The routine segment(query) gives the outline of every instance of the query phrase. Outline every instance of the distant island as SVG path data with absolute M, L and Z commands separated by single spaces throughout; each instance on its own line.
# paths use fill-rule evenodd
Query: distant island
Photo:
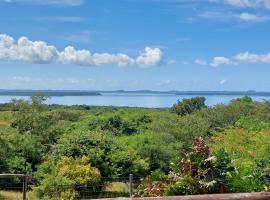
M 118 90 L 110 91 L 106 90 L 102 91 L 102 90 L 98 91 L 76 90 L 18 90 L 14 90 L 0 89 L 0 96 L 31 96 L 35 94 L 41 93 L 45 94 L 49 96 L 100 96 L 103 94 L 120 94 L 118 93 L 127 94 L 150 94 L 171 95 L 184 95 L 205 96 L 221 95 L 230 96 L 261 96 L 270 97 L 270 92 L 262 91 L 256 91 L 252 90 L 246 91 L 178 91 L 174 90 L 168 91 L 164 91 L 142 90 L 129 91 L 125 90 Z

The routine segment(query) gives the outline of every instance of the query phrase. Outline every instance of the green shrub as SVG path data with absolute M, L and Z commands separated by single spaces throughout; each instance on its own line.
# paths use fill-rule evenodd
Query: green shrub
M 196 110 L 200 110 L 201 108 L 205 107 L 205 101 L 206 101 L 205 97 L 194 97 L 190 99 L 184 99 L 181 101 L 178 100 L 178 102 L 172 106 L 171 110 L 178 115 L 183 116 L 187 114 L 189 114 Z
M 41 176 L 37 176 L 38 178 L 43 177 L 40 181 L 39 185 L 35 189 L 35 190 L 41 199 L 69 199 L 71 200 L 76 198 L 76 194 L 80 192 L 79 190 L 76 190 L 76 186 L 85 186 L 90 185 L 94 187 L 100 180 L 100 173 L 98 169 L 90 165 L 90 160 L 84 156 L 79 158 L 74 159 L 70 157 L 62 157 L 57 163 L 49 162 L 43 164 L 40 168 L 41 172 Z
M 138 123 L 133 121 L 129 121 L 125 120 L 118 115 L 114 115 L 106 119 L 96 119 L 92 120 L 89 124 L 90 130 L 99 130 L 112 133 L 115 135 L 127 134 L 127 135 L 135 133 L 138 131 Z
M 225 149 L 233 161 L 233 165 L 236 170 L 231 174 L 230 183 L 230 190 L 233 192 L 256 192 L 262 191 L 269 186 L 267 175 L 270 164 L 267 160 L 269 156 L 270 148 L 270 142 L 269 140 L 270 132 L 268 128 L 269 125 L 263 122 L 259 122 L 256 120 L 248 118 L 241 118 L 235 125 L 243 128 L 232 128 L 227 130 L 222 134 L 218 134 L 214 136 L 211 146 L 212 151 L 215 152 L 219 151 L 221 148 Z
M 208 147 L 202 138 L 196 140 L 192 151 L 184 156 L 178 163 L 174 164 L 174 171 L 172 171 L 166 176 L 154 176 L 154 175 L 146 177 L 146 178 L 138 188 L 138 196 L 183 195 L 187 195 L 206 193 L 223 193 L 229 190 L 229 175 L 234 172 L 234 168 L 230 159 L 227 153 L 223 149 L 211 156 Z

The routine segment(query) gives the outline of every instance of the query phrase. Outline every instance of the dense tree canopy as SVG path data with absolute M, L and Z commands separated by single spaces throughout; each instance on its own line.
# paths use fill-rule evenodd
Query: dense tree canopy
M 0 173 L 26 173 L 32 176 L 35 181 L 34 191 L 39 195 L 38 199 L 72 199 L 81 194 L 80 188 L 88 188 L 89 186 L 98 193 L 105 191 L 109 180 L 122 177 L 122 181 L 127 181 L 130 173 L 137 177 L 143 177 L 152 174 L 148 181 L 155 182 L 155 186 L 168 195 L 177 194 L 214 193 L 223 191 L 238 192 L 262 191 L 270 188 L 269 168 L 270 164 L 269 152 L 270 146 L 268 141 L 270 129 L 270 102 L 257 102 L 248 97 L 238 98 L 225 105 L 218 105 L 211 107 L 205 106 L 205 98 L 199 97 L 179 101 L 170 109 L 125 108 L 109 107 L 45 105 L 46 96 L 40 95 L 32 97 L 29 101 L 21 100 L 14 100 L 7 104 L 0 104 Z M 209 146 L 209 150 L 206 155 L 198 160 L 192 144 L 199 138 L 204 138 L 205 144 Z M 185 167 L 187 160 L 192 161 L 191 165 L 198 170 L 195 174 L 188 172 L 179 171 L 179 166 Z M 18 184 L 18 180 L 0 180 L 0 186 L 14 185 Z M 212 179 L 206 174 L 200 174 L 199 170 L 210 170 Z M 170 176 L 174 174 L 179 179 L 171 181 Z M 147 194 L 153 196 L 158 194 L 149 190 Z M 220 186 L 219 180 L 225 181 L 226 185 Z M 203 190 L 199 190 L 193 185 L 200 185 Z

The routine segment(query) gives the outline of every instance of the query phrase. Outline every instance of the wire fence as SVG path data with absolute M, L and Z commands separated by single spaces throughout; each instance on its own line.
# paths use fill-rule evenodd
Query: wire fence
M 132 174 L 128 177 L 102 177 L 99 182 L 91 185 L 77 185 L 74 187 L 67 185 L 62 185 L 59 191 L 59 195 L 63 191 L 68 191 L 71 189 L 75 189 L 76 193 L 75 199 L 78 200 L 108 198 L 127 197 L 131 197 L 136 188 L 139 184 L 142 177 L 134 177 Z M 11 177 L 13 178 L 0 178 L 0 200 L 18 200 L 23 199 L 23 187 L 24 183 L 22 178 L 17 178 Z M 27 197 L 31 193 L 33 193 L 33 187 L 37 186 L 37 182 L 33 179 L 28 179 L 27 182 L 26 190 L 28 194 Z M 33 200 L 28 197 L 27 200 Z

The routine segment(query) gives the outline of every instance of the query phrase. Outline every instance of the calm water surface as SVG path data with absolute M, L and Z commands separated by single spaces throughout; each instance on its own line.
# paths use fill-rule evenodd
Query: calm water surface
M 103 106 L 121 106 L 138 107 L 159 108 L 166 107 L 170 107 L 178 100 L 185 98 L 190 98 L 198 95 L 181 95 L 159 94 L 137 94 L 115 93 L 106 93 L 101 96 L 72 96 L 56 97 L 52 97 L 46 102 L 49 104 L 75 105 L 81 105 L 86 104 L 84 105 Z M 205 95 L 206 99 L 206 105 L 210 106 L 222 103 L 226 104 L 231 100 L 242 96 L 213 95 Z M 8 102 L 12 99 L 30 99 L 26 96 L 0 96 L 0 103 L 4 103 Z M 259 101 L 268 100 L 270 101 L 270 97 L 257 96 L 255 97 L 251 97 L 255 100 Z

